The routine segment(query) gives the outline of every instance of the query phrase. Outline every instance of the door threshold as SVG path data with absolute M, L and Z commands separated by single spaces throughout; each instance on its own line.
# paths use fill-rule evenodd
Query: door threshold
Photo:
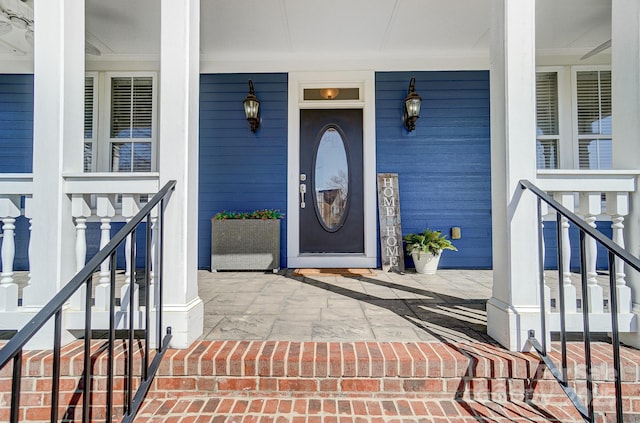
M 314 257 L 322 258 L 329 257 L 365 257 L 365 253 L 301 253 L 300 252 L 299 257 L 309 258 L 309 257 L 313 258 Z
M 298 268 L 293 271 L 293 276 L 313 277 L 318 276 L 375 276 L 376 272 L 375 269 L 365 268 Z

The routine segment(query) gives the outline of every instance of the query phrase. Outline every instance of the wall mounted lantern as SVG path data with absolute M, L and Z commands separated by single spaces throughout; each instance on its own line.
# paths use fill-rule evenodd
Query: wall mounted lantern
M 412 77 L 410 81 L 408 93 L 404 101 L 404 124 L 408 131 L 410 132 L 416 129 L 415 123 L 419 116 L 421 104 L 421 98 L 415 91 L 415 77 Z
M 254 88 L 252 80 L 248 80 L 249 88 L 249 93 L 246 97 L 243 102 L 246 118 L 250 125 L 252 132 L 256 132 L 260 125 L 259 107 L 260 103 L 258 99 L 255 95 Z

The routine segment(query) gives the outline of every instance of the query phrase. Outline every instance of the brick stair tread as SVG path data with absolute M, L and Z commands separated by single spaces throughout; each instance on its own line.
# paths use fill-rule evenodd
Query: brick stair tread
M 389 398 L 380 399 L 370 398 L 351 398 L 293 397 L 254 395 L 250 396 L 222 396 L 208 397 L 204 396 L 148 399 L 136 419 L 136 423 L 246 423 L 253 422 L 292 423 L 342 423 L 351 422 L 355 423 L 422 422 L 516 422 L 520 421 L 535 422 L 560 422 L 567 423 L 584 421 L 568 402 L 562 406 L 541 405 L 518 401 L 467 401 L 423 399 Z

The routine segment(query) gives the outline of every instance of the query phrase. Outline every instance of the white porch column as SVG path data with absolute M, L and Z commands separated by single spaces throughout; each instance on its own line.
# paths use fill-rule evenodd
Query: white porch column
M 199 66 L 200 0 L 184 0 L 177 9 L 174 0 L 161 0 L 161 30 L 160 121 L 159 165 L 161 186 L 175 178 L 177 186 L 166 208 L 164 222 L 163 281 L 163 296 L 165 313 L 164 326 L 171 326 L 173 331 L 172 347 L 185 348 L 202 334 L 203 328 L 203 302 L 198 296 L 197 265 L 197 255 L 198 162 L 199 78 Z
M 492 297 L 487 304 L 488 334 L 510 350 L 521 350 L 525 348 L 529 329 L 534 329 L 539 340 L 544 339 L 540 331 L 540 309 L 537 246 L 538 239 L 535 197 L 529 193 L 523 193 L 517 184 L 520 179 L 536 180 L 535 146 L 535 0 L 492 0 L 491 52 L 490 65 L 492 204 L 493 268 L 494 279 Z
M 31 249 L 31 285 L 25 289 L 23 301 L 25 308 L 38 309 L 49 301 L 60 288 L 71 279 L 75 271 L 75 230 L 70 197 L 65 194 L 63 172 L 83 172 L 83 135 L 85 59 L 84 45 L 85 35 L 85 0 L 49 0 L 34 2 L 35 38 L 34 47 L 34 120 L 33 173 L 33 195 Z
M 640 122 L 638 118 L 640 114 L 640 3 L 636 0 L 612 0 L 612 93 L 613 167 L 617 169 L 640 169 Z M 629 214 L 625 221 L 624 236 L 627 250 L 636 257 L 640 257 L 640 192 L 638 192 L 638 181 L 636 181 L 636 191 L 631 193 Z M 633 313 L 640 315 L 640 275 L 635 271 L 628 268 L 625 270 L 628 285 L 633 293 Z M 640 333 L 621 334 L 622 341 L 635 347 L 640 347 Z

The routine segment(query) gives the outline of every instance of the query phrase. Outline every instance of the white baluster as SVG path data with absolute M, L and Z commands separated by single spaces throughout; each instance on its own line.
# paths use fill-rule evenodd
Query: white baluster
M 72 215 L 75 220 L 76 234 L 75 251 L 76 273 L 82 270 L 86 262 L 86 253 L 87 249 L 86 238 L 86 224 L 87 218 L 91 213 L 88 196 L 74 194 L 72 197 Z M 72 297 L 70 301 L 71 310 L 84 310 L 86 303 L 85 297 L 86 295 L 86 285 L 83 284 Z
M 129 308 L 129 290 L 133 285 L 134 293 L 134 301 L 133 308 L 134 312 L 139 311 L 139 293 L 138 286 L 135 282 L 135 265 L 137 264 L 131 262 L 131 257 L 132 247 L 135 253 L 136 246 L 132 244 L 131 234 L 126 238 L 125 245 L 125 257 L 126 267 L 124 284 L 121 289 L 121 311 L 128 312 Z M 123 195 L 122 200 L 122 214 L 126 219 L 127 223 L 139 211 L 138 196 L 128 195 Z
M 24 216 L 28 219 L 29 223 L 29 227 L 28 256 L 28 265 L 29 271 L 27 277 L 27 284 L 23 289 L 29 289 L 31 285 L 31 270 L 33 261 L 32 250 L 31 236 L 32 232 L 32 226 L 33 221 L 31 212 L 33 205 L 32 196 L 25 196 Z
M 131 261 L 131 247 L 132 249 L 131 240 L 131 235 L 127 235 L 125 242 L 125 280 L 124 284 L 127 285 L 131 282 L 131 268 L 132 270 Z M 128 223 L 131 219 L 124 220 Z M 135 250 L 135 245 L 134 248 Z
M 152 213 L 151 224 L 152 222 L 151 231 L 151 251 L 147 253 L 150 254 L 151 262 L 151 266 L 149 278 L 149 299 L 150 303 L 149 306 L 151 310 L 155 310 L 157 294 L 156 292 L 157 286 L 155 279 L 156 275 L 155 271 L 156 265 L 156 259 L 157 243 L 159 238 L 157 233 L 158 229 L 157 222 L 159 221 L 154 208 L 154 210 Z
M 0 274 L 0 311 L 13 311 L 17 310 L 18 304 L 18 286 L 14 283 L 13 272 L 13 268 L 15 256 L 15 243 L 14 234 L 16 217 L 20 216 L 19 202 L 20 198 L 16 196 L 7 196 L 0 198 L 0 216 L 3 224 L 2 227 L 3 233 L 1 257 L 2 259 L 2 271 Z
M 96 214 L 100 217 L 101 227 L 100 249 L 107 245 L 110 240 L 110 233 L 112 217 L 115 215 L 115 210 L 113 196 L 107 195 L 100 195 L 97 197 L 96 210 Z M 100 265 L 99 280 L 98 286 L 95 289 L 95 308 L 101 310 L 109 310 L 110 292 L 109 288 L 110 284 L 110 264 L 108 258 Z
M 570 224 L 566 218 L 562 217 L 561 222 L 562 250 L 562 262 L 563 270 L 562 281 L 558 282 L 563 284 L 565 303 L 565 309 L 566 313 L 575 313 L 577 310 L 577 299 L 576 288 L 572 283 L 570 264 L 571 260 L 571 247 L 569 233 Z M 557 193 L 553 195 L 562 205 L 571 211 L 574 210 L 574 193 Z
M 597 244 L 595 239 L 586 235 L 585 243 L 587 282 L 588 304 L 590 313 L 603 313 L 604 309 L 603 300 L 603 290 L 597 283 L 597 273 L 596 269 L 597 253 Z M 580 212 L 584 217 L 584 219 L 589 226 L 596 229 L 596 218 L 601 212 L 601 193 L 580 193 Z
M 606 205 L 607 211 L 612 217 L 612 240 L 621 247 L 625 249 L 624 232 L 624 216 L 628 215 L 629 209 L 629 202 L 628 193 L 624 192 L 619 193 L 611 192 L 606 195 L 607 201 Z M 625 278 L 625 263 L 622 259 L 615 257 L 616 281 L 616 290 L 618 305 L 618 313 L 630 313 L 632 308 L 632 300 L 630 287 L 627 286 Z

